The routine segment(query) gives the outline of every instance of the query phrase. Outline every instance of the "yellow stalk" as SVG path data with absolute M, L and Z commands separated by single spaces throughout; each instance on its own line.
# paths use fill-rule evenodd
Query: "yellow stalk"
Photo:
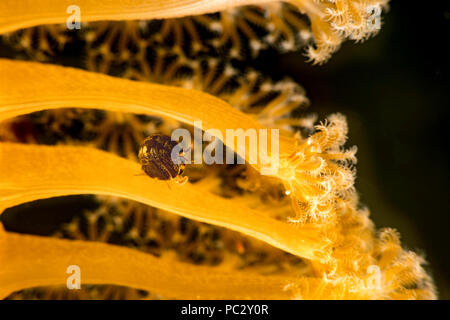
M 66 285 L 67 278 L 71 275 L 65 273 L 69 265 L 79 265 L 81 272 L 81 284 L 111 284 L 125 286 L 157 293 L 165 297 L 181 299 L 290 299 L 292 292 L 284 289 L 290 282 L 303 287 L 317 287 L 321 279 L 311 278 L 301 278 L 274 276 L 261 276 L 245 272 L 224 271 L 217 267 L 196 266 L 166 258 L 157 258 L 151 255 L 127 248 L 95 242 L 74 241 L 18 234 L 7 232 L 0 226 L 0 261 L 2 262 L 0 270 L 0 300 L 15 291 L 36 286 Z
M 160 0 L 105 0 L 101 1 L 91 0 L 78 0 L 75 2 L 72 0 L 42 0 L 38 1 L 28 0 L 14 1 L 16 0 L 2 0 L 0 3 L 0 33 L 8 32 L 22 28 L 30 27 L 44 24 L 65 23 L 70 15 L 66 12 L 68 7 L 75 4 L 80 8 L 82 22 L 108 20 L 161 19 L 203 14 L 216 12 L 244 5 L 260 4 L 270 2 L 276 2 L 276 0 Z
M 220 131 L 225 139 L 227 129 L 254 129 L 259 136 L 259 129 L 265 128 L 251 117 L 237 110 L 224 101 L 211 95 L 198 91 L 181 88 L 128 80 L 66 67 L 30 62 L 13 61 L 5 59 L 0 59 L 0 73 L 4 80 L 0 86 L 0 122 L 13 117 L 46 109 L 78 107 L 152 115 L 167 117 L 192 125 L 198 120 L 202 121 L 203 130 L 216 129 Z M 280 157 L 290 155 L 295 143 L 294 139 L 280 136 Z M 249 152 L 245 152 L 244 146 L 238 144 L 238 149 L 228 146 L 250 163 L 255 163 L 255 169 L 260 169 L 256 159 L 250 157 Z M 267 138 L 270 151 L 270 130 L 268 130 Z M 248 140 L 246 144 L 248 149 Z
M 96 149 L 84 147 L 60 146 L 55 147 L 6 143 L 0 143 L 0 212 L 9 207 L 34 200 L 73 194 L 99 194 L 123 197 L 184 216 L 188 218 L 228 228 L 256 238 L 285 251 L 301 257 L 314 260 L 325 255 L 326 239 L 321 238 L 316 229 L 305 227 L 295 227 L 287 223 L 275 220 L 260 212 L 212 194 L 191 184 L 169 186 L 167 182 L 154 179 L 144 175 L 139 175 L 142 171 L 137 163 Z

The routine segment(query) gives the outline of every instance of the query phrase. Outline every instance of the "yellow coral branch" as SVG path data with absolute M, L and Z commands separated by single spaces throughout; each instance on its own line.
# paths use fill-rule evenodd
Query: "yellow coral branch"
M 82 21 L 83 22 L 107 20 L 161 19 L 203 14 L 216 12 L 244 5 L 259 4 L 267 2 L 274 2 L 275 0 L 186 0 L 109 0 L 100 1 L 90 0 L 77 0 L 76 3 L 72 0 L 43 0 L 39 1 L 27 0 L 18 1 L 10 0 L 3 0 L 0 4 L 0 33 L 11 31 L 22 28 L 44 24 L 61 23 L 65 23 L 70 14 L 66 12 L 69 6 L 76 4 L 80 8 Z
M 136 250 L 95 242 L 73 241 L 5 232 L 0 225 L 0 300 L 15 291 L 36 286 L 65 285 L 69 276 L 66 272 L 69 265 L 76 265 L 81 268 L 81 284 L 115 284 L 155 292 L 166 297 L 182 299 L 288 299 L 292 293 L 283 289 L 288 283 L 295 283 L 303 287 L 317 286 L 321 279 L 309 278 L 300 278 L 273 276 L 260 276 L 249 273 L 223 271 L 216 267 L 196 266 L 166 258 L 156 258 L 149 254 L 143 253 Z
M 137 163 L 93 148 L 61 146 L 54 147 L 5 143 L 0 143 L 0 212 L 9 207 L 34 200 L 72 194 L 100 194 L 124 197 L 184 216 L 188 218 L 217 225 L 238 231 L 266 242 L 273 246 L 307 259 L 317 259 L 325 254 L 324 247 L 328 243 L 312 228 L 297 228 L 289 224 L 275 220 L 262 213 L 211 194 L 191 184 L 169 188 L 167 182 L 136 175 L 142 172 Z
M 214 129 L 220 130 L 224 138 L 228 129 L 258 130 L 264 128 L 256 120 L 232 107 L 224 101 L 211 95 L 199 91 L 122 79 L 76 69 L 31 62 L 23 62 L 0 59 L 0 72 L 4 80 L 0 86 L 0 122 L 12 117 L 46 109 L 75 107 L 99 109 L 169 117 L 191 125 L 198 120 L 202 121 L 203 130 Z M 280 153 L 290 154 L 295 140 L 288 138 L 280 137 Z M 234 151 L 251 163 L 256 163 L 257 159 L 250 158 L 250 154 L 242 148 Z M 267 138 L 270 142 L 270 130 Z M 254 167 L 259 168 L 258 163 Z

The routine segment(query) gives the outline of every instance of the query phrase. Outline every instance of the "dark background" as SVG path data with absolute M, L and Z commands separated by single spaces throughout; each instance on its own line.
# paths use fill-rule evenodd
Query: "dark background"
M 340 112 L 347 116 L 350 130 L 348 146 L 358 145 L 358 176 L 356 186 L 362 202 L 370 208 L 371 216 L 377 227 L 394 227 L 401 233 L 403 244 L 410 249 L 423 253 L 429 262 L 429 268 L 436 281 L 440 299 L 450 299 L 449 259 L 450 229 L 449 147 L 447 135 L 450 116 L 450 79 L 449 67 L 450 51 L 448 47 L 450 40 L 450 6 L 441 1 L 422 3 L 418 5 L 411 1 L 392 0 L 389 13 L 383 14 L 383 27 L 378 35 L 362 44 L 346 43 L 324 66 L 313 66 L 307 63 L 301 53 L 281 55 L 267 51 L 254 62 L 256 68 L 277 77 L 290 76 L 304 86 L 311 101 L 310 111 L 318 114 L 321 120 L 331 113 Z M 80 206 L 80 197 L 70 197 L 64 200 Z M 19 221 L 29 221 L 30 229 L 35 222 L 15 216 Z M 0 50 L 3 56 L 9 56 L 7 52 Z M 89 206 L 89 199 L 83 198 Z
M 256 63 L 275 77 L 288 75 L 304 86 L 311 101 L 310 111 L 318 113 L 320 119 L 331 113 L 340 112 L 347 116 L 349 123 L 349 145 L 358 145 L 358 173 L 356 187 L 361 197 L 361 201 L 371 209 L 371 216 L 377 227 L 394 227 L 401 233 L 403 243 L 406 247 L 423 253 L 429 262 L 431 272 L 435 279 L 440 299 L 450 299 L 449 259 L 450 229 L 449 145 L 450 95 L 449 69 L 450 49 L 450 6 L 443 1 L 423 3 L 395 0 L 390 3 L 390 11 L 383 14 L 383 23 L 380 33 L 375 37 L 361 44 L 347 42 L 324 66 L 310 66 L 299 53 L 276 56 L 269 53 Z

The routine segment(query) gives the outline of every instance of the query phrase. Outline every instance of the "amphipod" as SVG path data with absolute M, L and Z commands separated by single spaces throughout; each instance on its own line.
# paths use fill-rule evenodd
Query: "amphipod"
M 143 170 L 148 176 L 161 180 L 169 180 L 174 182 L 179 185 L 182 185 L 187 182 L 188 177 L 182 176 L 185 167 L 184 163 L 176 164 L 172 159 L 171 155 L 173 148 L 179 143 L 171 140 L 171 137 L 161 134 L 152 134 L 144 140 L 139 151 L 138 158 Z M 181 150 L 179 156 L 182 157 L 184 153 Z

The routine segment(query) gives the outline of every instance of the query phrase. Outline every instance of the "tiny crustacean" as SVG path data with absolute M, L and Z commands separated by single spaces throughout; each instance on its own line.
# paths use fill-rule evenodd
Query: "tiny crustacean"
M 177 164 L 173 161 L 171 156 L 173 148 L 179 144 L 175 141 L 172 141 L 170 136 L 159 134 L 152 134 L 144 140 L 139 151 L 138 157 L 143 171 L 149 176 L 161 180 L 169 180 L 174 182 L 177 184 L 182 185 L 187 182 L 188 177 L 182 176 L 185 167 L 184 163 Z M 179 156 L 183 157 L 183 150 L 181 150 Z

